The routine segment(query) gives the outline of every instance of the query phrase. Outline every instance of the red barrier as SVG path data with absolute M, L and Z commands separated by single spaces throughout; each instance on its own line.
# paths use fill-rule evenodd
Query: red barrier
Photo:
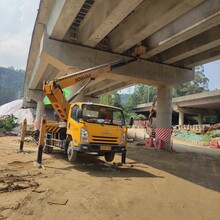
M 159 149 L 163 150 L 163 140 L 159 139 L 156 139 L 156 147 Z
M 215 140 L 211 141 L 210 142 L 210 143 L 209 147 L 212 148 L 220 148 L 218 141 L 213 141 Z
M 145 143 L 146 147 L 154 147 L 153 138 L 146 138 L 146 139 Z

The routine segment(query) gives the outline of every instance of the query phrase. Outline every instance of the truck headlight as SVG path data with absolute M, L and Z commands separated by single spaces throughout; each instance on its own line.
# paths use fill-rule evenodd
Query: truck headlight
M 84 142 L 89 142 L 88 137 L 88 131 L 83 128 L 81 128 L 80 137 L 81 141 Z
M 123 133 L 121 137 L 120 145 L 121 145 L 125 144 L 126 133 Z

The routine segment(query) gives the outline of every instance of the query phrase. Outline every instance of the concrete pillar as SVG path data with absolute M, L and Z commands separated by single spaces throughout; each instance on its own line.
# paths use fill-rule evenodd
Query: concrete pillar
M 43 102 L 44 101 L 37 101 L 36 117 L 35 120 L 35 129 L 40 129 L 40 125 L 42 116 L 44 113 L 45 106 Z
M 165 150 L 169 150 L 171 146 L 171 142 L 172 122 L 172 87 L 168 85 L 164 86 L 159 86 L 158 88 L 157 101 L 157 107 L 156 126 L 156 139 L 158 144 L 160 142 L 157 140 L 162 140 L 163 142 L 163 147 Z
M 180 126 L 184 125 L 184 112 L 180 111 L 179 112 L 179 125 L 182 125 Z
M 202 114 L 198 114 L 197 120 L 199 125 L 202 125 L 203 123 L 203 115 Z

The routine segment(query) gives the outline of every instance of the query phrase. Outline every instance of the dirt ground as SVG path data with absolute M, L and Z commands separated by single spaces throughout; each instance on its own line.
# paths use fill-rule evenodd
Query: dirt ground
M 161 219 L 177 220 L 186 219 L 220 219 L 220 213 L 219 209 L 220 199 L 220 149 L 207 149 L 187 147 L 180 145 L 175 145 L 175 152 L 171 153 L 152 149 L 148 149 L 143 146 L 137 146 L 134 142 L 128 145 L 127 165 L 117 166 L 113 163 L 106 163 L 103 159 L 90 155 L 81 157 L 76 165 L 70 165 L 61 151 L 57 150 L 51 155 L 43 154 L 43 169 L 36 168 L 33 162 L 37 157 L 37 145 L 32 142 L 26 142 L 24 147 L 25 153 L 17 153 L 19 146 L 19 137 L 0 137 L 0 219 L 45 219 L 49 220 L 60 219 L 94 220 L 123 219 L 129 220 L 138 219 L 142 220 Z M 114 159 L 115 163 L 120 162 L 120 155 Z

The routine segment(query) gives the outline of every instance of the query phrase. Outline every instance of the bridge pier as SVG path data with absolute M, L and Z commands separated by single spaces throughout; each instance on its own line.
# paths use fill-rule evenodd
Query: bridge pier
M 203 115 L 202 114 L 198 114 L 197 120 L 199 125 L 202 125 L 203 123 Z
M 165 150 L 169 150 L 171 146 L 172 120 L 172 86 L 166 85 L 162 86 L 158 86 L 157 103 L 157 108 L 156 127 L 156 140 L 162 140 L 163 142 L 163 147 Z
M 184 113 L 185 112 L 179 111 L 179 123 L 177 124 L 181 125 L 184 125 Z
M 36 113 L 35 124 L 34 122 L 35 126 L 35 129 L 39 130 L 40 128 L 41 119 L 44 113 L 45 107 L 44 102 L 43 104 L 43 100 L 41 101 L 37 101 L 37 106 Z

